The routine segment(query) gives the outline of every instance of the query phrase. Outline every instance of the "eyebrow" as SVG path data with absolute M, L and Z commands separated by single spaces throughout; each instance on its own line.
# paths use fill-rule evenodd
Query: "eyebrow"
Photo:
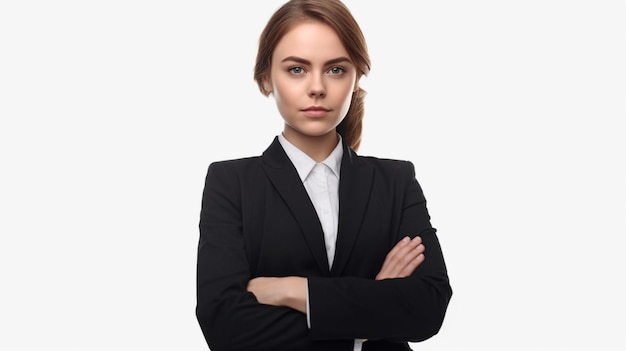
M 303 58 L 298 57 L 294 56 L 288 56 L 280 62 L 284 62 L 291 61 L 307 65 L 311 65 L 310 61 Z M 335 63 L 347 62 L 351 63 L 352 61 L 346 57 L 337 57 L 339 58 L 332 59 L 324 63 L 324 65 L 337 64 Z

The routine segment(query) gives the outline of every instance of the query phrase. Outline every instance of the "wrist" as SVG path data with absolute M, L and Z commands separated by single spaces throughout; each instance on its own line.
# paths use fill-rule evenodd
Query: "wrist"
M 283 293 L 281 304 L 306 314 L 307 290 L 307 279 L 303 277 L 293 277 L 286 277 L 284 281 L 284 286 L 281 290 Z

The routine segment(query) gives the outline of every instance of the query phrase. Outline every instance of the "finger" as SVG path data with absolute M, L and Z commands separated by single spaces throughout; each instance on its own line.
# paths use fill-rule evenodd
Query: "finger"
M 416 236 L 416 237 L 412 239 L 404 245 L 398 248 L 398 251 L 396 252 L 396 256 L 402 257 L 419 246 L 423 244 L 422 243 L 421 237 Z
M 407 236 L 406 236 L 395 245 L 392 249 L 386 256 L 392 258 L 398 254 L 398 252 L 402 250 L 406 245 L 410 244 L 411 240 L 411 238 Z
M 405 262 L 409 261 L 415 257 L 416 255 L 413 251 L 423 245 L 420 237 L 416 237 L 405 243 L 402 245 L 397 245 L 394 249 L 398 248 L 394 253 L 393 257 L 390 257 L 390 263 L 395 262 L 393 261 L 400 262 Z
M 424 245 L 420 244 L 412 248 L 410 247 L 420 242 L 420 240 L 415 240 L 411 245 L 407 245 L 406 247 L 399 251 L 396 259 L 390 262 L 385 272 L 386 276 L 392 278 L 405 277 L 411 274 L 420 262 L 419 260 L 415 261 L 419 255 L 423 255 L 425 249 Z
M 399 257 L 403 257 L 407 252 L 411 250 L 418 245 L 421 244 L 421 237 L 416 237 L 412 239 L 407 236 L 397 243 L 387 256 L 387 261 L 391 261 Z
M 410 276 L 415 270 L 419 265 L 423 263 L 425 259 L 425 255 L 424 254 L 420 254 L 416 257 L 406 265 L 404 269 L 399 275 L 399 277 L 403 277 L 402 278 Z
M 392 263 L 390 271 L 392 275 L 397 277 L 403 275 L 405 270 L 412 265 L 412 263 L 419 255 L 424 253 L 425 249 L 424 245 L 418 243 L 421 241 L 417 240 L 412 242 L 404 248 L 398 254 L 398 259 Z
M 410 262 L 416 257 L 424 251 L 421 237 L 417 236 L 412 239 L 406 237 L 396 244 L 388 254 L 386 257 L 382 267 L 376 277 L 377 280 L 399 277 Z
M 392 249 L 387 255 L 384 262 L 383 263 L 383 267 L 391 261 L 397 254 L 401 249 L 411 242 L 411 239 L 407 236 L 406 236 L 395 245 Z
M 411 244 L 418 245 L 422 244 L 422 238 L 419 236 L 414 237 L 411 241 Z

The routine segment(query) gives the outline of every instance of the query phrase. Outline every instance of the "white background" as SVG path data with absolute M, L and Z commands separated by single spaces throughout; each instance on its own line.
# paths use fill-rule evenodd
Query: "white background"
M 0 3 L 0 350 L 208 350 L 195 319 L 195 261 L 201 193 L 206 169 L 211 161 L 260 154 L 282 127 L 272 99 L 261 96 L 252 78 L 257 39 L 268 17 L 283 1 L 6 1 Z M 413 160 L 445 253 L 454 294 L 441 333 L 413 347 L 417 350 L 626 350 L 625 260 L 623 252 L 626 223 L 625 117 L 626 109 L 626 2 L 605 0 L 445 1 L 347 1 L 368 39 L 373 64 L 370 76 L 361 83 L 367 91 L 365 130 L 360 154 Z

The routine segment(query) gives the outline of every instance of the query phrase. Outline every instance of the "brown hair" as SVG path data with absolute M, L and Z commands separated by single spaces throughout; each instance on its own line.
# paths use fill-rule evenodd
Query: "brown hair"
M 265 89 L 264 80 L 269 74 L 271 67 L 271 60 L 274 50 L 284 35 L 294 26 L 305 21 L 317 21 L 327 25 L 336 32 L 357 69 L 357 80 L 363 76 L 368 74 L 370 69 L 370 61 L 365 39 L 359 26 L 347 7 L 339 0 L 290 0 L 277 10 L 269 20 L 259 39 L 259 45 L 254 73 L 254 78 L 263 94 L 267 97 L 270 92 Z M 337 127 L 337 131 L 353 150 L 357 150 L 361 142 L 362 122 L 364 114 L 364 99 L 366 92 L 359 86 L 353 94 L 350 107 L 344 119 Z

